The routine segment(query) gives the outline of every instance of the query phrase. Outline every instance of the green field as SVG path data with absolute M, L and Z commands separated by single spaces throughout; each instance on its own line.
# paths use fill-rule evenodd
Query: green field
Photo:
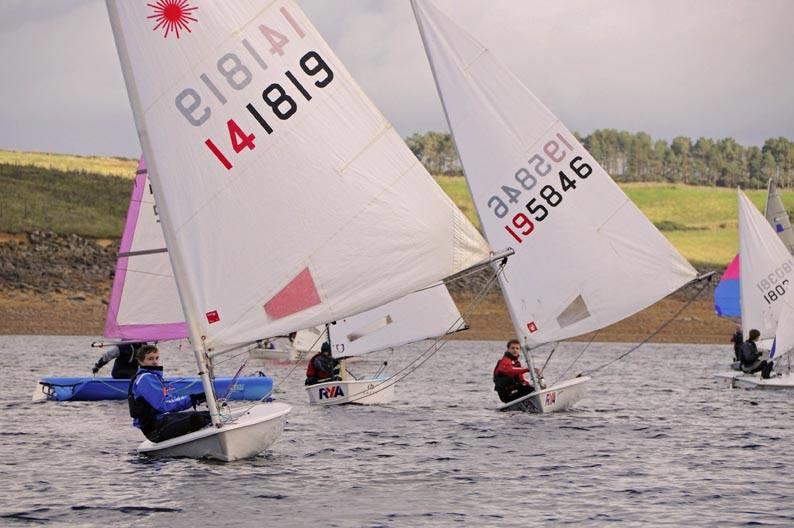
M 96 237 L 120 237 L 131 189 L 130 182 L 136 166 L 136 160 L 116 158 L 86 157 L 0 151 L 0 232 L 18 233 L 38 229 Z M 621 185 L 625 192 L 662 231 L 673 244 L 697 267 L 723 268 L 738 251 L 737 214 L 737 197 L 734 189 L 651 183 Z M 475 225 L 479 224 L 463 177 L 440 177 L 435 179 Z M 765 198 L 766 190 L 751 190 L 747 194 L 760 210 Z M 794 210 L 794 191 L 781 191 L 787 210 Z
M 7 165 L 31 165 L 36 167 L 66 172 L 75 171 L 107 176 L 116 176 L 126 178 L 134 178 L 138 160 L 118 157 L 83 156 L 30 152 L 8 151 L 0 150 L 0 164 Z

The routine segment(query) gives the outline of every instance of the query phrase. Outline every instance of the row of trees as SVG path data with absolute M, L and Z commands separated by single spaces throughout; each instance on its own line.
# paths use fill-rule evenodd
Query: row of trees
M 794 186 L 794 142 L 782 137 L 767 139 L 762 147 L 740 145 L 732 138 L 716 140 L 701 137 L 696 140 L 683 136 L 676 137 L 669 143 L 665 140 L 655 140 L 645 132 L 634 133 L 603 128 L 584 137 L 576 136 L 602 166 L 618 181 L 627 182 L 651 181 L 674 182 L 708 186 L 758 188 L 765 187 L 769 178 L 775 178 L 779 185 L 786 187 Z M 461 175 L 462 169 L 451 136 L 447 133 L 430 132 L 423 134 L 415 134 L 406 139 L 409 147 L 431 173 L 442 175 Z

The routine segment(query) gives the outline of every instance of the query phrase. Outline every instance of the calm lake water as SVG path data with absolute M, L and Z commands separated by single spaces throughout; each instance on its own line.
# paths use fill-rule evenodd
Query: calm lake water
M 125 402 L 32 403 L 29 398 L 38 377 L 88 374 L 99 353 L 88 346 L 92 338 L 0 336 L 0 406 L 0 525 L 99 526 L 405 526 L 521 526 L 532 525 L 731 526 L 754 525 L 794 526 L 794 483 L 792 465 L 794 442 L 794 392 L 727 390 L 711 379 L 733 353 L 728 346 L 648 345 L 596 375 L 585 398 L 570 412 L 541 416 L 493 411 L 497 402 L 490 371 L 504 349 L 501 342 L 452 342 L 398 386 L 394 404 L 376 407 L 343 406 L 327 408 L 309 407 L 303 388 L 303 366 L 291 373 L 289 365 L 269 365 L 264 368 L 279 384 L 278 398 L 294 406 L 283 435 L 269 451 L 253 459 L 226 464 L 183 459 L 160 460 L 141 457 L 134 452 L 143 435 L 131 426 Z M 426 348 L 426 343 L 375 354 L 349 367 L 357 374 L 374 373 L 385 359 L 392 373 Z M 622 344 L 592 344 L 572 370 L 575 374 L 598 365 L 630 348 Z M 161 348 L 168 374 L 189 375 L 196 370 L 190 350 L 167 344 Z M 546 381 L 553 381 L 587 344 L 561 344 L 547 370 Z M 242 363 L 239 357 L 224 364 L 220 371 L 232 374 Z

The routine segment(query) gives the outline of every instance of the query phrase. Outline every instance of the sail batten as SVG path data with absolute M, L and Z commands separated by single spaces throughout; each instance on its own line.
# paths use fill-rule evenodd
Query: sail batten
M 493 247 L 512 247 L 516 250 L 499 279 L 517 333 L 531 346 L 584 334 L 624 319 L 678 289 L 696 276 L 695 271 L 618 187 L 559 119 L 480 43 L 451 20 L 429 0 L 412 0 L 412 5 L 440 97 L 486 238 Z

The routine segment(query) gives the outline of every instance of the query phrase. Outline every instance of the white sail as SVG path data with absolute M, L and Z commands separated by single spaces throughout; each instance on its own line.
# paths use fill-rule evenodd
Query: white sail
M 155 3 L 123 1 L 109 3 L 109 11 L 137 127 L 153 183 L 165 236 L 191 333 L 200 337 L 206 349 L 218 351 L 256 340 L 263 335 L 277 335 L 346 317 L 401 297 L 484 259 L 489 249 L 480 235 L 426 172 L 387 121 L 364 94 L 300 9 L 290 0 L 266 2 L 243 0 L 229 4 L 181 2 L 157 15 Z
M 317 326 L 310 328 L 301 330 L 296 333 L 295 338 L 292 344 L 296 351 L 307 353 L 314 353 L 319 352 L 323 343 L 327 341 L 326 331 L 325 326 Z
M 104 336 L 126 340 L 156 341 L 187 338 L 187 330 L 154 199 L 144 159 L 140 158 L 121 242 L 104 332 Z
M 512 247 L 516 250 L 499 280 L 516 327 L 531 345 L 558 340 L 593 331 L 625 318 L 668 295 L 695 277 L 696 272 L 620 189 L 563 124 L 533 94 L 484 47 L 427 0 L 411 0 L 437 86 L 486 238 L 492 247 Z
M 785 208 L 780 194 L 774 181 L 770 179 L 768 185 L 767 201 L 766 202 L 764 215 L 770 224 L 788 249 L 790 253 L 794 254 L 794 232 L 792 229 L 788 213 Z
M 778 327 L 778 321 L 784 300 L 791 288 L 792 271 L 794 271 L 794 259 L 766 219 L 741 190 L 738 190 L 740 254 L 741 258 L 740 277 L 740 289 L 743 332 L 747 335 L 751 329 L 757 329 L 761 334 L 761 339 L 774 338 Z
M 357 356 L 455 332 L 465 328 L 465 324 L 445 285 L 438 284 L 361 314 L 340 320 L 329 326 L 330 338 L 334 357 L 346 357 Z
M 776 332 L 774 346 L 770 354 L 770 359 L 778 359 L 783 358 L 786 354 L 791 352 L 794 347 L 794 309 L 784 297 L 782 301 Z

